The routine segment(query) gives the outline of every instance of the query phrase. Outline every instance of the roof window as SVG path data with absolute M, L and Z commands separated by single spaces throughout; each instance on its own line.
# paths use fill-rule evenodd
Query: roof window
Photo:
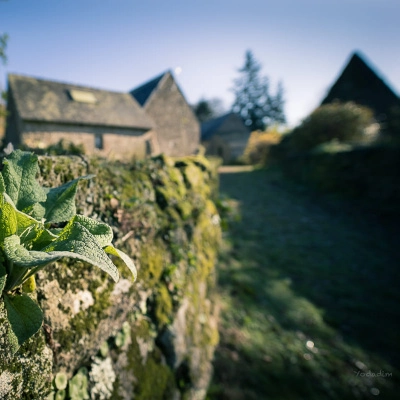
M 95 96 L 94 93 L 86 91 L 78 90 L 74 89 L 70 89 L 68 92 L 72 99 L 72 100 L 77 102 L 84 103 L 94 104 L 98 101 L 97 100 Z

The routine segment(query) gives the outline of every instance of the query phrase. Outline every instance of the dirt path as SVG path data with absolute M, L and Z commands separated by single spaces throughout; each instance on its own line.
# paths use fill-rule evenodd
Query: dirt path
M 366 216 L 345 202 L 319 195 L 303 187 L 288 183 L 276 172 L 236 167 L 222 167 L 220 171 L 221 192 L 233 200 L 225 203 L 238 207 L 242 219 L 230 224 L 219 266 L 219 282 L 222 305 L 221 342 L 216 358 L 214 383 L 210 392 L 210 399 L 320 399 L 373 398 L 378 394 L 383 398 L 394 398 L 399 386 L 397 369 L 400 363 L 399 326 L 399 250 L 393 245 L 396 241 L 373 216 Z M 367 372 L 377 373 L 384 370 L 393 376 L 363 378 Z

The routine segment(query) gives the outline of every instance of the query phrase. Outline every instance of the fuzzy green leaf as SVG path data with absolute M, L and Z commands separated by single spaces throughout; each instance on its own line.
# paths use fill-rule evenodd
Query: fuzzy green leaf
M 7 202 L 14 210 L 16 215 L 17 223 L 17 233 L 18 235 L 22 235 L 25 230 L 29 227 L 36 225 L 39 225 L 39 222 L 30 216 L 25 213 L 18 210 L 15 205 L 11 198 L 6 193 L 3 194 L 4 198 L 6 204 Z
M 3 259 L 2 261 L 2 256 L 0 253 L 0 296 L 5 286 L 7 276 L 7 272 L 5 267 L 3 263 L 4 261 Z
M 1 173 L 0 174 L 0 194 L 4 193 L 5 191 L 5 185 L 3 177 Z
M 55 223 L 68 221 L 76 214 L 75 197 L 78 187 L 78 183 L 82 180 L 92 179 L 95 175 L 89 175 L 80 177 L 56 188 L 47 189 L 47 198 L 45 202 L 40 204 L 43 206 L 44 215 L 35 215 L 35 217 L 44 217 L 47 222 Z
M 135 281 L 137 277 L 137 271 L 135 266 L 131 258 L 126 254 L 120 250 L 117 249 L 111 245 L 109 245 L 104 248 L 104 251 L 108 254 L 110 254 L 116 256 L 122 260 L 132 273 L 134 278 L 133 277 L 133 281 Z
M 52 253 L 48 253 L 41 251 L 28 251 L 25 247 L 20 244 L 20 239 L 17 235 L 13 235 L 8 237 L 4 241 L 4 251 L 8 259 L 16 265 L 20 267 L 33 268 L 31 267 L 43 266 L 57 260 L 63 256 Z
M 28 295 L 23 294 L 14 296 L 8 295 L 4 295 L 4 302 L 11 329 L 10 334 L 11 341 L 15 343 L 16 338 L 16 347 L 13 349 L 15 353 L 21 345 L 38 331 L 42 325 L 43 317 L 42 311 L 38 306 Z
M 110 226 L 104 223 L 97 221 L 85 216 L 81 215 L 75 215 L 72 221 L 74 222 L 78 222 L 86 228 L 97 240 L 101 247 L 104 247 L 111 244 L 113 239 L 113 232 Z
M 22 283 L 22 289 L 23 293 L 33 293 L 36 288 L 36 282 L 35 277 L 33 274 Z
M 39 239 L 42 234 L 44 228 L 43 226 L 35 225 L 31 225 L 19 234 L 21 244 L 28 248 L 32 250 L 39 250 L 43 247 L 49 243 L 50 242 L 47 242 L 40 247 L 35 247 L 33 246 L 35 242 Z
M 61 257 L 68 257 L 82 260 L 98 267 L 109 274 L 116 282 L 119 280 L 119 275 L 118 271 L 96 239 L 81 223 L 71 220 L 61 232 L 58 238 L 41 250 L 51 255 L 57 255 Z
M 62 231 L 59 237 L 46 246 L 39 251 L 29 251 L 20 244 L 20 237 L 13 235 L 5 238 L 4 245 L 4 250 L 8 259 L 14 262 L 16 266 L 31 268 L 45 265 L 64 257 L 72 258 L 87 262 L 98 267 L 106 272 L 117 282 L 119 278 L 118 270 L 108 257 L 106 253 L 87 229 L 78 222 L 74 222 L 67 225 Z
M 55 234 L 49 230 L 45 229 L 41 229 L 32 244 L 32 250 L 40 250 L 47 246 L 53 241 L 57 239 L 58 235 Z
M 17 210 L 15 210 L 16 212 L 17 226 L 17 233 L 18 235 L 22 235 L 28 228 L 32 228 L 31 229 L 35 227 L 39 228 L 40 224 L 35 219 L 24 213 Z
M 16 213 L 13 207 L 8 203 L 4 203 L 0 208 L 0 244 L 4 239 L 6 237 L 15 234 L 17 230 L 17 218 Z
M 4 167 L 2 171 L 2 175 L 4 180 L 5 191 L 10 197 L 18 210 L 25 211 L 29 210 L 35 203 L 43 202 L 46 201 L 46 193 L 36 180 L 36 176 L 39 171 L 37 156 L 32 153 L 24 152 L 16 150 L 3 160 Z

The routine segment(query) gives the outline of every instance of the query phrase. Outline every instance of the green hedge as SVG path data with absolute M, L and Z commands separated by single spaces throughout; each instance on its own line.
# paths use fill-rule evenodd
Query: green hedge
M 321 190 L 341 193 L 360 200 L 366 205 L 383 214 L 400 214 L 400 147 L 375 146 L 373 147 L 362 147 L 334 152 L 328 151 L 311 152 L 290 156 L 281 161 L 280 165 L 287 175 L 302 182 L 311 184 Z

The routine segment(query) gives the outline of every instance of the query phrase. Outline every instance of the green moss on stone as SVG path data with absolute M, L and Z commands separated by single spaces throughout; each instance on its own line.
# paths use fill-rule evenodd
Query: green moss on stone
M 197 190 L 201 189 L 205 186 L 204 183 L 204 178 L 203 171 L 195 165 L 191 163 L 184 168 L 183 172 L 185 177 L 185 179 L 191 189 Z
M 37 399 L 44 398 L 51 391 L 52 352 L 46 346 L 43 333 L 41 330 L 22 345 L 18 352 L 13 356 L 9 350 L 9 344 L 7 340 L 8 323 L 6 322 L 3 302 L 0 300 L 0 343 L 1 347 L 0 358 L 0 398 L 3 400 L 13 400 L 22 398 L 31 399 Z
M 179 212 L 182 219 L 183 220 L 185 221 L 189 219 L 192 215 L 193 208 L 192 204 L 188 201 L 182 201 L 178 204 L 177 208 Z
M 151 357 L 146 364 L 146 373 L 140 382 L 139 382 L 137 394 L 134 399 L 141 400 L 160 400 L 173 398 L 175 383 L 173 374 L 168 366 L 156 361 Z
M 158 326 L 163 326 L 169 324 L 172 318 L 173 305 L 172 300 L 167 288 L 164 284 L 160 284 L 155 295 L 155 315 Z
M 161 240 L 157 239 L 153 242 L 149 242 L 144 244 L 141 249 L 140 260 L 140 269 L 139 278 L 144 282 L 146 286 L 153 287 L 160 279 L 163 273 L 164 268 L 168 263 L 167 256 L 166 258 L 167 250 L 164 243 Z
M 163 362 L 163 358 L 159 349 L 155 348 L 147 354 L 146 359 L 143 359 L 137 339 L 143 339 L 149 341 L 154 340 L 152 329 L 148 321 L 141 319 L 132 330 L 133 340 L 127 351 L 128 363 L 126 367 L 126 371 L 132 371 L 135 377 L 134 393 L 132 394 L 132 398 L 143 400 L 162 400 L 174 398 L 174 394 L 176 385 L 172 370 Z M 114 386 L 112 398 L 118 399 L 118 384 Z
M 75 279 L 70 278 L 67 287 L 74 293 L 82 288 L 82 279 L 88 283 L 88 289 L 93 296 L 94 304 L 90 306 L 88 310 L 81 310 L 71 318 L 69 309 L 65 310 L 66 318 L 70 319 L 68 329 L 60 330 L 54 333 L 55 339 L 66 352 L 77 344 L 83 335 L 88 335 L 96 329 L 101 320 L 106 317 L 108 308 L 111 306 L 110 297 L 113 287 L 109 276 L 101 271 L 93 271 L 95 267 L 78 261 L 73 269 L 77 267 L 82 271 L 78 277 L 75 274 Z M 70 307 L 73 305 L 66 305 Z

